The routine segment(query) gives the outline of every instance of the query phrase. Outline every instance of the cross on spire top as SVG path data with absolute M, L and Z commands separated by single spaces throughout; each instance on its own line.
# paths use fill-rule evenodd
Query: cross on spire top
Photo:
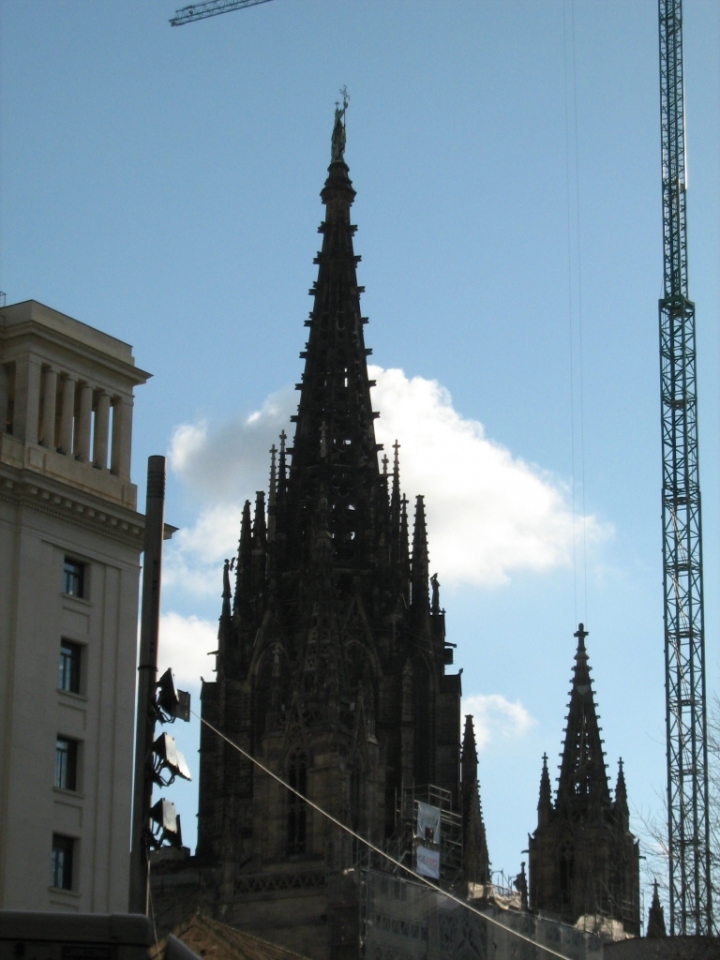
M 578 638 L 579 646 L 584 649 L 584 643 L 585 637 L 589 636 L 589 632 L 584 629 L 584 624 L 581 622 L 578 627 L 578 630 L 573 635 Z

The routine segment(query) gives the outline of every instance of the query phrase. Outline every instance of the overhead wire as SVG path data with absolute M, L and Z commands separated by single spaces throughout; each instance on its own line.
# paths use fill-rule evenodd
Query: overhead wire
M 255 757 L 241 747 L 216 727 L 193 710 L 192 714 L 204 725 L 263 772 L 303 801 L 322 816 L 374 853 L 412 877 L 413 880 L 444 896 L 461 907 L 476 915 L 488 923 L 529 944 L 558 960 L 571 960 L 571 958 L 517 931 L 475 908 L 466 901 L 458 897 L 416 872 L 410 867 L 390 855 L 345 824 L 284 780 Z

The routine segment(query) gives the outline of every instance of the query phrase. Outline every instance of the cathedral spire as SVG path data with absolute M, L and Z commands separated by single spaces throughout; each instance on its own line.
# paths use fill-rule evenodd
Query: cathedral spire
M 410 571 L 409 548 L 409 527 L 407 509 L 407 498 L 403 495 L 401 499 L 400 542 L 400 553 L 399 560 L 401 580 L 403 585 L 403 595 L 406 607 L 410 601 Z
M 424 498 L 421 494 L 416 497 L 416 505 L 413 538 L 412 567 L 412 604 L 415 609 L 424 611 L 429 609 L 428 589 L 429 569 L 429 563 Z
M 655 939 L 667 936 L 664 915 L 664 911 L 659 898 L 658 887 L 657 881 L 654 881 L 653 897 L 649 913 L 646 937 L 649 939 Z
M 224 561 L 223 576 L 222 608 L 219 620 L 218 636 L 219 646 L 219 650 L 223 648 L 231 627 L 232 617 L 231 603 L 232 597 L 232 593 L 230 583 L 230 575 L 231 563 L 229 559 Z
M 486 884 L 490 882 L 490 866 L 485 826 L 483 820 L 478 778 L 478 760 L 473 720 L 473 715 L 466 715 L 461 757 L 461 777 L 464 850 L 463 859 L 466 882 L 477 884 Z
M 274 443 L 270 449 L 271 457 L 271 465 L 268 504 L 268 541 L 272 542 L 275 538 L 276 514 L 277 486 L 276 459 L 277 449 Z
M 477 780 L 478 768 L 478 759 L 474 729 L 473 717 L 472 713 L 465 716 L 465 724 L 463 736 L 461 758 L 461 775 L 463 782 L 474 779 Z
M 305 361 L 300 393 L 287 494 L 291 519 L 291 550 L 297 562 L 307 558 L 300 541 L 312 524 L 319 488 L 319 475 L 324 474 L 328 501 L 328 517 L 337 561 L 352 567 L 367 560 L 369 528 L 373 521 L 379 473 L 372 407 L 366 357 L 371 352 L 365 348 L 360 302 L 362 287 L 358 287 L 353 240 L 354 229 L 349 214 L 355 195 L 344 158 L 344 126 L 346 101 L 336 115 L 331 164 L 321 196 L 326 209 L 325 218 L 319 229 L 323 236 L 322 250 L 317 254 L 318 274 L 312 289 L 313 307 L 308 320 L 309 338 L 302 356 Z
M 585 644 L 585 638 L 588 634 L 581 622 L 575 636 L 578 640 L 572 684 L 557 799 L 558 805 L 566 804 L 574 808 L 585 810 L 591 806 L 610 806 L 610 797 L 601 738 Z
M 540 789 L 538 807 L 538 821 L 539 825 L 543 826 L 550 822 L 553 810 L 552 803 L 551 787 L 548 767 L 548 758 L 546 752 L 543 756 L 543 765 L 541 777 Z
M 236 574 L 235 613 L 241 616 L 243 604 L 249 600 L 252 592 L 252 537 L 250 507 L 250 501 L 246 500 L 243 507 Z
M 618 775 L 615 792 L 615 806 L 619 821 L 625 830 L 629 829 L 629 811 L 626 786 L 624 775 L 624 768 L 622 758 L 619 759 Z

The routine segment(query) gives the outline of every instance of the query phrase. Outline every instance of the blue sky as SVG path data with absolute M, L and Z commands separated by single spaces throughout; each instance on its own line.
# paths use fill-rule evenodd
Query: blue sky
M 483 0 L 364 0 L 280 0 L 173 30 L 173 0 L 0 0 L 0 285 L 11 302 L 36 299 L 133 344 L 138 364 L 155 375 L 136 395 L 133 473 L 142 490 L 147 455 L 173 451 L 166 517 L 184 532 L 167 557 L 165 652 L 198 674 L 186 644 L 206 642 L 218 614 L 223 550 L 236 539 L 234 512 L 267 473 L 263 442 L 290 408 L 308 308 L 334 102 L 343 83 L 350 93 L 347 157 L 358 194 L 354 209 L 371 360 L 386 372 L 375 401 L 389 427 L 405 430 L 406 492 L 427 494 L 430 535 L 464 690 L 484 729 L 479 774 L 493 867 L 516 873 L 534 823 L 542 755 L 560 751 L 577 621 L 585 621 L 611 777 L 622 754 L 633 809 L 656 810 L 665 785 L 657 301 L 662 291 L 657 14 L 654 0 Z M 697 305 L 709 691 L 718 690 L 720 487 L 718 480 L 720 316 L 720 6 L 713 0 L 686 0 L 684 7 L 689 169 L 690 292 Z M 194 833 L 192 788 L 173 788 L 190 842 Z M 196 770 L 197 729 L 175 730 Z M 429 444 L 443 451 L 444 474 L 428 462 Z M 426 413 L 424 435 L 413 420 L 411 396 Z M 500 516 L 507 543 L 489 529 Z

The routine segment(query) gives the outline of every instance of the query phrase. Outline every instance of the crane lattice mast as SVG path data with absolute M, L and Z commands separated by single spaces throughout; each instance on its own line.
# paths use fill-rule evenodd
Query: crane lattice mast
M 708 780 L 701 514 L 698 448 L 695 329 L 695 305 L 688 297 L 686 217 L 686 172 L 682 41 L 682 0 L 659 0 L 659 13 L 664 269 L 664 296 L 659 302 L 663 484 L 662 491 L 668 814 L 670 926 L 674 934 L 711 934 L 712 910 L 708 807 Z
M 211 17 L 238 9 L 244 8 L 267 2 L 270 0 L 207 0 L 207 2 L 197 3 L 177 10 L 174 17 L 169 21 L 172 26 L 178 26 L 190 22 Z

